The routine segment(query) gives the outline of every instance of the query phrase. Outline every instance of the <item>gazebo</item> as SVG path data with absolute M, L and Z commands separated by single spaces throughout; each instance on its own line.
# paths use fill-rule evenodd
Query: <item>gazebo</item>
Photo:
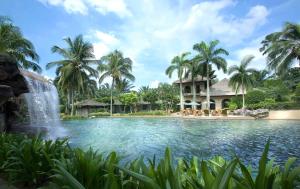
M 88 100 L 85 100 L 78 102 L 75 104 L 76 108 L 76 115 L 88 117 L 89 113 L 95 112 L 95 111 L 103 109 L 110 105 L 103 103 L 101 103 L 91 99 L 86 99 Z

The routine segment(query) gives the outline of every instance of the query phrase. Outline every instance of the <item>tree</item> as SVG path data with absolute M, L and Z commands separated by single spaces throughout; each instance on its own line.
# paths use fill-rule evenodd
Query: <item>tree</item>
M 267 55 L 267 65 L 269 69 L 274 70 L 277 74 L 282 75 L 293 65 L 294 61 L 298 61 L 300 66 L 300 25 L 287 22 L 282 31 L 272 33 L 266 36 L 262 42 L 262 46 L 259 50 L 265 55 Z
M 31 69 L 40 73 L 42 70 L 40 66 L 38 65 L 39 57 L 35 50 L 34 46 L 28 39 L 24 38 L 21 31 L 19 27 L 15 26 L 11 21 L 11 20 L 5 17 L 0 17 L 0 53 L 3 53 L 8 54 L 16 59 L 19 67 L 26 69 Z M 30 59 L 32 60 L 28 60 L 28 58 Z
M 210 104 L 209 106 L 210 98 L 210 90 L 209 92 L 210 86 L 210 75 L 209 77 L 210 71 L 210 65 L 215 65 L 219 71 L 220 69 L 224 72 L 228 71 L 227 70 L 227 64 L 226 60 L 221 56 L 224 55 L 229 55 L 229 54 L 225 49 L 221 48 L 216 48 L 219 43 L 219 41 L 218 40 L 214 40 L 207 44 L 204 42 L 198 43 L 193 46 L 193 49 L 198 52 L 198 55 L 194 58 L 200 63 L 206 65 L 208 71 L 206 71 L 207 73 L 206 77 L 207 81 L 207 100 L 206 98 L 207 104 L 207 109 L 210 110 Z
M 138 97 L 136 93 L 132 92 L 128 93 L 125 93 L 120 95 L 119 98 L 120 101 L 123 105 L 124 103 L 124 113 L 127 105 L 128 106 L 130 107 L 130 111 L 132 114 L 132 108 L 138 101 Z
M 288 88 L 287 87 L 283 81 L 283 80 L 279 79 L 270 79 L 266 80 L 263 82 L 263 86 L 260 89 L 264 91 L 266 94 L 268 98 L 272 98 L 276 100 L 277 101 L 284 101 L 288 99 L 286 98 L 289 92 Z
M 253 78 L 254 84 L 253 82 L 253 87 L 258 87 L 262 86 L 263 82 L 270 77 L 270 73 L 269 71 L 264 69 L 265 70 L 254 70 L 252 74 L 251 74 Z
M 188 62 L 187 67 L 188 69 L 185 76 L 187 79 L 190 75 L 192 83 L 192 93 L 193 97 L 192 102 L 195 103 L 196 101 L 196 96 L 195 83 L 195 79 L 200 73 L 200 69 L 201 67 L 199 63 L 198 59 L 194 59 L 196 58 L 192 59 L 192 60 Z M 197 107 L 194 105 L 191 107 L 194 109 Z
M 71 115 L 74 115 L 74 99 L 76 93 L 82 93 L 87 92 L 87 83 L 92 85 L 96 84 L 89 80 L 92 78 L 98 78 L 98 73 L 95 69 L 91 67 L 91 64 L 96 63 L 95 57 L 93 53 L 93 47 L 91 43 L 84 41 L 82 35 L 77 35 L 73 40 L 69 37 L 64 39 L 68 47 L 64 48 L 55 45 L 52 48 L 52 53 L 56 53 L 62 56 L 64 59 L 52 62 L 47 64 L 46 68 L 49 69 L 56 66 L 57 81 L 58 79 L 57 85 L 59 90 L 61 90 L 67 97 L 67 104 L 70 105 L 71 103 Z
M 190 53 L 189 52 L 185 52 L 178 56 L 176 56 L 172 59 L 171 64 L 166 70 L 166 74 L 171 78 L 174 71 L 176 70 L 177 72 L 177 77 L 179 78 L 180 86 L 180 109 L 183 110 L 184 108 L 183 100 L 184 102 L 183 96 L 183 92 L 182 81 L 184 69 L 187 68 L 187 65 L 189 61 L 187 58 L 187 57 Z
M 142 96 L 143 100 L 150 103 L 150 111 L 151 111 L 153 106 L 158 99 L 158 93 L 157 89 L 150 89 L 142 93 Z
M 296 88 L 296 87 L 300 82 L 300 67 L 296 67 L 289 69 L 288 72 L 287 71 L 284 75 L 283 74 L 281 78 L 284 83 L 290 90 L 294 91 Z
M 236 92 L 240 90 L 241 87 L 242 91 L 243 104 L 242 107 L 244 111 L 245 109 L 245 89 L 249 89 L 253 84 L 254 83 L 252 75 L 255 71 L 254 69 L 248 68 L 247 68 L 251 61 L 253 60 L 254 56 L 252 55 L 247 55 L 249 56 L 245 56 L 242 60 L 240 66 L 235 65 L 230 67 L 228 72 L 229 74 L 233 74 L 230 78 L 229 85 L 233 87 L 236 91 Z
M 98 69 L 101 75 L 99 80 L 100 84 L 104 79 L 109 77 L 112 78 L 111 87 L 111 92 L 110 113 L 112 117 L 112 112 L 113 94 L 113 90 L 115 87 L 115 83 L 120 81 L 124 78 L 131 80 L 129 81 L 134 81 L 135 77 L 131 74 L 132 68 L 132 62 L 130 58 L 124 58 L 122 53 L 116 50 L 101 58 L 101 63 L 98 67 Z
M 160 83 L 157 90 L 158 90 L 158 94 L 159 100 L 161 100 L 163 107 L 167 112 L 172 108 L 174 108 L 179 101 L 178 96 L 179 89 L 176 86 L 168 84 L 169 83 Z
M 296 103 L 300 103 L 300 82 L 296 87 L 295 92 L 295 97 L 294 95 L 293 99 Z
M 125 79 L 123 79 L 117 82 L 116 83 L 116 88 L 118 92 L 122 93 L 126 93 L 130 92 L 131 89 L 134 88 L 133 84 L 129 81 L 131 80 Z

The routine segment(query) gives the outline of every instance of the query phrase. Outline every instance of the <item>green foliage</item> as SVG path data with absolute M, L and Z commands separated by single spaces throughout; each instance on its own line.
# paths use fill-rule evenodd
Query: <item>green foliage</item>
M 34 71 L 41 72 L 42 70 L 40 66 L 38 65 L 39 57 L 35 50 L 34 46 L 28 39 L 24 38 L 24 37 L 19 27 L 14 25 L 10 19 L 6 17 L 0 16 L 0 53 L 4 53 L 9 55 L 14 58 L 17 62 L 18 66 L 24 69 L 31 69 Z M 29 58 L 30 60 L 27 59 Z
M 249 91 L 246 95 L 246 99 L 245 99 L 247 106 L 250 104 L 254 104 L 259 103 L 265 100 L 266 96 L 266 95 L 263 91 L 257 90 L 251 90 L 253 91 Z
M 150 105 L 150 109 L 151 111 L 152 107 L 158 99 L 158 90 L 156 89 L 150 89 L 146 91 L 142 94 L 142 96 L 143 100 L 150 103 L 151 107 Z
M 129 106 L 130 106 L 130 110 L 132 113 L 132 108 L 138 101 L 138 97 L 136 93 L 132 92 L 130 93 L 125 93 L 120 95 L 119 98 L 120 102 L 126 106 L 124 107 Z
M 241 108 L 242 106 L 242 97 L 240 96 L 235 96 L 233 97 L 232 97 L 230 101 L 231 103 L 235 103 L 237 106 L 237 108 Z
M 142 157 L 122 165 L 120 165 L 120 157 L 114 152 L 104 155 L 90 149 L 87 152 L 77 148 L 73 149 L 69 148 L 66 140 L 45 141 L 38 137 L 29 138 L 23 135 L 14 135 L 0 134 L 0 173 L 4 176 L 8 177 L 12 182 L 17 182 L 23 185 L 55 189 L 58 188 L 87 189 L 101 188 L 128 189 L 136 188 L 145 189 L 169 189 L 234 188 L 248 188 L 259 189 L 270 188 L 287 189 L 299 187 L 300 181 L 300 167 L 295 164 L 297 158 L 290 158 L 282 168 L 275 164 L 273 160 L 268 161 L 268 153 L 270 142 L 267 143 L 259 163 L 258 170 L 252 170 L 246 167 L 238 157 L 234 157 L 231 161 L 227 161 L 223 158 L 218 156 L 210 160 L 201 160 L 200 162 L 198 157 L 193 157 L 190 161 L 179 158 L 176 164 L 169 148 L 166 149 L 164 158 L 157 161 L 155 157 L 146 161 Z
M 296 87 L 300 82 L 300 67 L 293 67 L 295 68 L 290 68 L 282 77 L 282 79 L 284 83 L 291 91 L 295 91 Z
M 296 87 L 295 92 L 295 97 L 294 95 L 293 99 L 296 103 L 300 103 L 300 82 Z
M 62 121 L 63 120 L 75 120 L 82 119 L 86 119 L 86 117 L 82 116 L 73 115 L 75 116 L 63 114 L 61 116 Z
M 0 172 L 6 175 L 11 182 L 16 183 L 22 183 L 28 186 L 38 186 L 45 183 L 49 181 L 49 177 L 53 175 L 54 159 L 59 159 L 62 157 L 69 158 L 70 156 L 71 150 L 68 145 L 66 140 L 47 141 L 43 140 L 39 136 L 31 138 L 23 135 L 16 135 L 0 134 Z
M 164 111 L 158 110 L 155 111 L 149 111 L 137 112 L 128 114 L 128 115 L 133 116 L 163 116 L 168 114 Z
M 263 86 L 261 89 L 265 92 L 266 96 L 266 97 L 270 98 L 274 98 L 275 100 L 280 102 L 281 101 L 286 101 L 286 96 L 288 95 L 289 91 L 289 90 L 281 79 L 269 79 L 264 81 Z
M 299 42 L 300 38 L 300 25 L 292 23 L 287 22 L 284 27 L 281 31 L 272 33 L 266 36 L 262 43 L 263 45 L 260 51 L 262 51 L 264 55 L 267 55 L 267 64 L 268 68 L 274 70 L 281 75 L 287 72 L 288 68 L 292 67 L 295 61 L 300 61 L 300 54 L 299 52 L 300 46 Z
M 158 90 L 159 101 L 160 99 L 162 102 L 162 108 L 166 110 L 167 111 L 171 109 L 176 107 L 177 105 L 175 104 L 179 103 L 179 96 L 178 98 L 179 91 L 178 86 L 167 84 L 169 83 L 160 83 L 157 90 Z
M 97 117 L 110 116 L 110 113 L 108 112 L 92 112 L 94 113 L 90 113 L 89 116 L 92 117 Z
M 238 107 L 237 103 L 231 101 L 230 100 L 229 105 L 228 107 L 230 111 L 236 110 Z

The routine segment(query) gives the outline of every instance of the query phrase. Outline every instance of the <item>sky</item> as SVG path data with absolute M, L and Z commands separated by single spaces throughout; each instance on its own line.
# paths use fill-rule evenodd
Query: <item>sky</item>
M 184 52 L 191 52 L 193 57 L 195 53 L 192 48 L 194 44 L 203 41 L 208 42 L 216 39 L 220 41 L 219 47 L 225 48 L 230 54 L 226 58 L 229 66 L 240 63 L 243 56 L 253 54 L 255 58 L 250 66 L 257 69 L 263 69 L 266 65 L 265 59 L 259 51 L 260 44 L 265 35 L 280 30 L 287 21 L 300 24 L 300 0 L 180 0 L 0 0 L 0 15 L 10 17 L 16 25 L 20 27 L 25 37 L 32 41 L 40 58 L 40 64 L 43 69 L 43 75 L 50 78 L 55 78 L 54 69 L 46 70 L 45 65 L 49 62 L 62 59 L 59 55 L 51 53 L 51 48 L 54 44 L 65 48 L 63 39 L 67 37 L 73 38 L 81 33 L 86 40 L 93 44 L 95 56 L 99 58 L 116 49 L 121 50 L 125 57 L 131 58 L 133 62 L 133 73 L 137 80 L 133 83 L 136 88 L 147 85 L 155 88 L 159 82 L 173 82 L 177 76 L 175 72 L 171 79 L 165 74 L 165 70 L 170 64 L 172 58 Z M 229 76 L 217 70 L 218 79 L 222 79 Z

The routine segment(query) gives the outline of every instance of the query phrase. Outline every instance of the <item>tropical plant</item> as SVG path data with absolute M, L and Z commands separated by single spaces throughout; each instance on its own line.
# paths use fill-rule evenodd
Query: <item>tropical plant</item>
M 120 158 L 115 152 L 108 153 L 108 155 L 101 154 L 91 149 L 84 151 L 77 148 L 73 149 L 69 147 L 66 140 L 45 141 L 40 137 L 36 137 L 30 138 L 23 135 L 16 135 L 0 134 L 0 174 L 6 178 L 10 178 L 12 182 L 16 182 L 26 187 L 59 189 L 60 188 L 85 189 L 101 188 L 130 189 L 134 188 L 145 189 L 189 189 L 222 188 L 269 189 L 267 188 L 290 189 L 300 187 L 300 167 L 295 158 L 289 158 L 283 167 L 278 166 L 272 158 L 269 162 L 268 152 L 270 145 L 270 141 L 268 141 L 259 161 L 257 170 L 246 165 L 235 155 L 230 162 L 219 156 L 207 160 L 200 160 L 200 157 L 193 157 L 190 161 L 180 158 L 174 161 L 171 151 L 168 147 L 165 152 L 165 156 L 158 160 L 154 157 L 146 160 L 142 157 L 127 163 L 121 163 Z
M 134 88 L 133 84 L 127 79 L 122 79 L 121 81 L 117 81 L 116 83 L 116 87 L 115 85 L 117 91 L 121 93 L 126 93 L 130 92 L 130 90 Z
M 138 101 L 138 97 L 136 93 L 132 92 L 128 93 L 125 93 L 120 95 L 119 98 L 120 102 L 124 105 L 124 113 L 127 106 L 131 107 L 130 108 L 130 111 L 132 114 L 133 106 L 135 106 Z
M 167 83 L 160 83 L 157 89 L 158 91 L 158 97 L 161 102 L 162 108 L 166 110 L 166 112 L 168 112 L 176 107 L 176 104 L 179 103 L 178 95 L 179 91 L 178 92 L 179 88 L 177 86 L 171 85 Z
M 64 93 L 67 97 L 67 101 L 69 106 L 71 103 L 71 115 L 74 115 L 74 99 L 76 92 L 84 93 L 87 89 L 87 83 L 92 83 L 90 78 L 98 78 L 98 72 L 90 65 L 96 63 L 95 57 L 93 53 L 93 47 L 91 43 L 84 41 L 82 35 L 78 35 L 73 40 L 69 37 L 64 39 L 67 45 L 66 49 L 58 46 L 53 46 L 51 50 L 53 53 L 57 53 L 63 57 L 63 60 L 56 61 L 48 63 L 46 67 L 48 69 L 56 66 L 57 82 L 58 89 Z
M 229 85 L 233 87 L 236 91 L 236 94 L 241 88 L 243 101 L 242 107 L 244 111 L 245 107 L 245 90 L 249 89 L 252 85 L 253 87 L 253 77 L 250 75 L 256 70 L 249 68 L 247 68 L 251 61 L 253 60 L 254 56 L 250 55 L 246 56 L 242 59 L 240 66 L 235 65 L 230 67 L 228 71 L 229 74 L 233 74 L 230 78 Z
M 300 66 L 300 25 L 287 22 L 282 30 L 282 31 L 272 33 L 266 36 L 262 42 L 262 46 L 260 49 L 263 53 L 267 55 L 267 61 L 268 59 L 267 65 L 269 69 L 274 70 L 277 74 L 281 75 L 285 73 L 294 63 L 294 61 L 298 61 Z
M 134 81 L 135 77 L 131 74 L 132 68 L 132 60 L 129 58 L 124 58 L 122 53 L 116 50 L 101 58 L 101 63 L 98 67 L 98 69 L 101 75 L 99 80 L 100 84 L 104 79 L 109 77 L 112 79 L 111 86 L 111 91 L 110 112 L 112 116 L 113 92 L 113 91 L 115 83 L 120 81 L 125 78 L 131 80 L 129 81 Z
M 20 29 L 20 28 L 14 25 L 9 18 L 0 16 L 0 53 L 4 53 L 8 54 L 16 59 L 19 67 L 26 69 L 31 69 L 34 71 L 41 72 L 42 70 L 40 66 L 38 65 L 39 57 L 35 50 L 34 46 L 28 39 L 24 38 Z M 30 59 L 32 60 L 28 60 L 28 58 Z
M 253 70 L 253 74 L 252 72 L 251 74 L 253 78 L 253 87 L 258 87 L 262 86 L 263 82 L 268 79 L 270 78 L 270 73 L 269 71 L 264 69 L 265 70 Z
M 148 89 L 148 90 L 142 93 L 142 96 L 143 100 L 150 103 L 150 111 L 152 111 L 152 108 L 154 104 L 155 104 L 158 99 L 158 90 L 156 89 Z
M 245 99 L 245 104 L 246 102 L 247 106 L 251 104 L 254 104 L 259 103 L 265 100 L 267 98 L 265 97 L 269 97 L 265 94 L 266 93 L 260 90 L 252 90 L 248 92 L 247 93 Z
M 184 72 L 187 67 L 187 64 L 189 63 L 189 59 L 188 61 L 187 57 L 190 53 L 189 52 L 185 52 L 178 56 L 176 56 L 172 59 L 171 64 L 166 70 L 166 74 L 171 78 L 174 71 L 176 70 L 177 72 L 177 77 L 179 78 L 180 90 L 180 109 L 182 110 L 184 109 L 184 105 L 183 103 L 184 101 L 183 96 L 183 92 L 182 81 Z
M 194 58 L 195 59 L 190 60 L 187 64 L 187 71 L 185 77 L 188 78 L 190 77 L 191 78 L 192 86 L 192 103 L 195 103 L 192 106 L 193 109 L 196 109 L 196 104 L 195 106 L 196 98 L 196 94 L 195 83 L 195 79 L 200 73 L 200 69 L 202 68 L 199 63 L 199 60 Z
M 260 89 L 264 91 L 269 98 L 273 98 L 277 101 L 288 101 L 287 96 L 289 93 L 289 91 L 283 80 L 279 79 L 268 79 L 263 82 L 263 86 L 258 89 Z
M 295 92 L 295 96 L 293 98 L 294 101 L 298 103 L 300 103 L 300 82 L 296 87 Z
M 195 58 L 195 60 L 202 64 L 206 65 L 208 71 L 206 71 L 207 73 L 206 79 L 207 81 L 206 92 L 207 90 L 207 100 L 206 98 L 207 106 L 208 111 L 210 108 L 209 102 L 210 102 L 210 76 L 209 77 L 210 69 L 210 65 L 215 65 L 219 71 L 220 69 L 224 72 L 228 71 L 227 70 L 227 64 L 226 60 L 221 56 L 230 54 L 224 49 L 222 48 L 216 48 L 219 43 L 219 41 L 218 40 L 214 40 L 207 44 L 204 42 L 199 43 L 194 45 L 193 49 L 198 52 L 198 54 Z

